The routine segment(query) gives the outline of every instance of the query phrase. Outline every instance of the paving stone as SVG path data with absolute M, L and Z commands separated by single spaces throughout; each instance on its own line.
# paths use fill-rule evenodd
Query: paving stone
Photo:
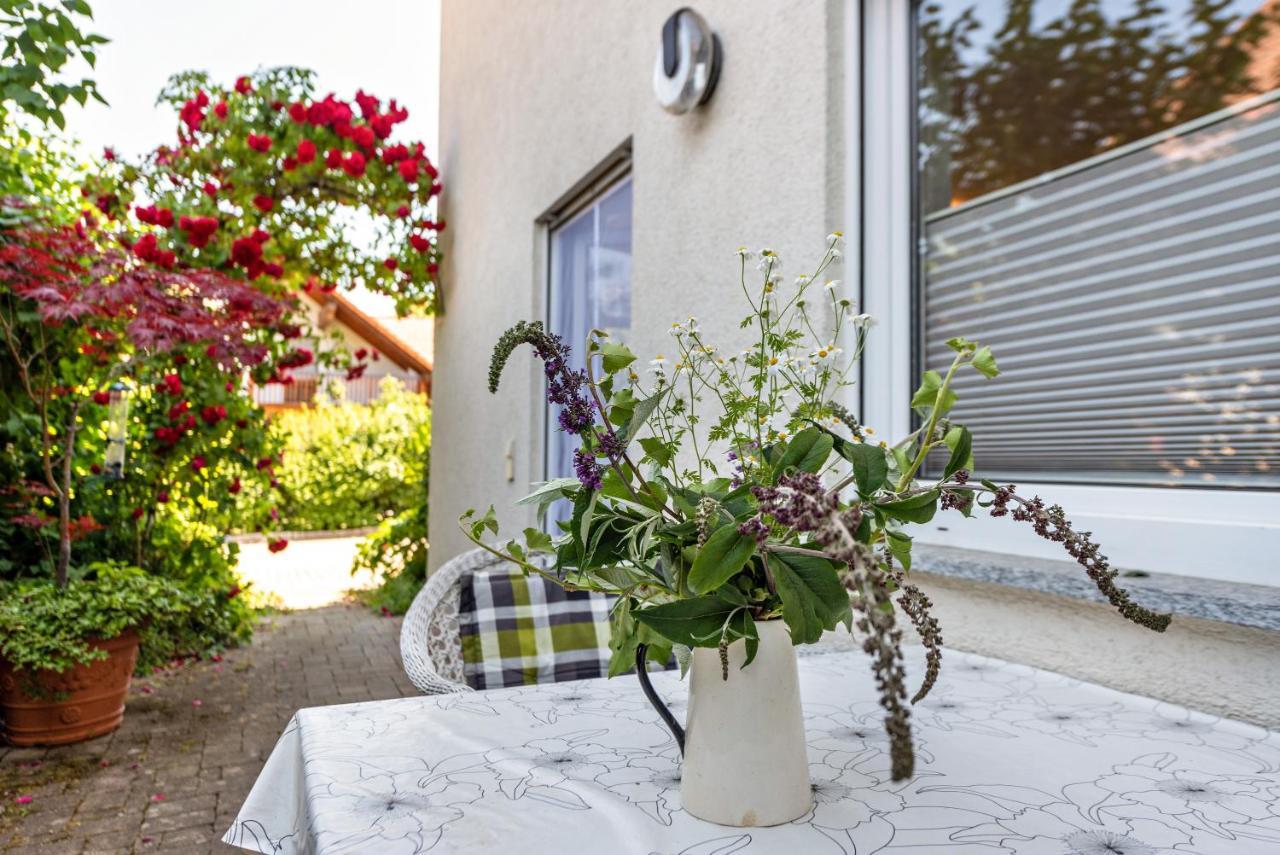
M 400 620 L 383 618 L 360 607 L 340 604 L 273 615 L 260 626 L 251 646 L 225 653 L 222 663 L 203 662 L 134 682 L 124 723 L 115 734 L 76 746 L 46 749 L 0 749 L 0 799 L 27 793 L 35 797 L 30 810 L 19 813 L 0 806 L 0 853 L 88 855 L 165 852 L 223 855 L 238 851 L 217 842 L 246 796 L 281 732 L 297 708 L 404 696 L 416 693 L 400 671 L 398 644 Z

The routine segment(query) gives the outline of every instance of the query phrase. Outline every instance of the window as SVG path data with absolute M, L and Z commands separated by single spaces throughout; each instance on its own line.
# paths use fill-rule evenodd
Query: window
M 1280 209 L 1280 3 L 1250 0 L 1201 3 L 1190 0 L 932 0 L 915 6 L 916 237 L 922 367 L 940 368 L 950 361 L 945 339 L 958 335 L 993 342 L 1005 376 L 990 384 L 970 375 L 958 382 L 957 419 L 972 427 L 983 470 L 1011 480 L 1270 489 L 1280 487 L 1280 233 L 1275 227 Z
M 615 183 L 562 223 L 554 225 L 550 233 L 548 314 L 548 330 L 561 336 L 571 346 L 575 369 L 583 369 L 584 342 L 591 328 L 605 330 L 614 340 L 625 341 L 631 325 L 632 203 L 631 181 L 628 176 Z M 578 438 L 566 435 L 557 429 L 558 410 L 552 410 L 547 426 L 546 474 L 549 479 L 573 475 L 573 451 L 578 445 Z

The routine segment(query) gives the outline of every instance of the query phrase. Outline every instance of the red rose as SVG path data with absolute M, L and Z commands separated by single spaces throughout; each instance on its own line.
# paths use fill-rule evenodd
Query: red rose
M 106 405 L 110 403 L 110 395 L 108 391 L 103 390 L 93 393 L 93 402 L 100 405 Z
M 285 156 L 282 161 L 282 168 L 287 172 L 293 172 L 298 166 L 298 160 L 292 156 Z
M 238 238 L 233 241 L 231 251 L 232 261 L 237 265 L 248 268 L 261 261 L 263 253 L 261 242 L 254 240 L 252 236 Z
M 256 468 L 261 471 L 268 468 L 272 465 L 272 459 L 268 457 L 259 459 L 256 464 Z
M 180 376 L 174 372 L 164 375 L 161 382 L 158 386 L 159 390 L 175 396 L 181 394 L 183 388 Z
M 110 162 L 117 160 L 117 155 L 113 148 L 109 147 L 105 147 L 103 153 L 104 159 Z
M 218 346 L 215 344 L 211 344 L 206 347 L 205 352 L 206 356 L 210 358 L 216 357 L 218 350 Z
M 240 94 L 247 94 L 252 91 L 252 84 L 250 78 L 247 76 L 240 76 L 235 83 L 235 90 Z
M 280 484 L 277 478 L 272 478 L 269 482 L 269 486 L 274 489 L 279 488 Z
M 216 197 L 218 191 L 218 187 L 213 181 L 208 181 L 203 184 L 202 190 L 205 194 L 212 198 Z
M 301 124 L 307 121 L 307 109 L 303 104 L 295 102 L 289 105 L 288 111 L 291 119 L 296 123 Z
M 220 101 L 215 105 L 214 110 L 215 115 L 220 119 L 225 120 L 228 114 L 228 104 L 224 101 Z
M 242 486 L 239 478 L 235 478 L 227 485 L 227 492 L 234 495 L 241 492 Z
M 102 472 L 102 468 L 98 463 L 94 463 L 90 465 L 90 470 L 92 474 L 97 475 Z
M 233 599 L 240 594 L 242 589 L 237 585 L 232 585 L 227 592 L 227 599 Z M 220 659 L 220 657 L 212 657 L 216 661 Z
M 385 259 L 383 263 L 386 269 L 392 271 L 396 270 L 398 266 L 398 260 L 392 257 L 388 257 L 390 258 Z
M 406 159 L 399 162 L 397 168 L 400 175 L 406 182 L 412 183 L 416 181 L 418 174 L 418 161 Z
M 326 154 L 325 163 L 330 168 L 337 168 L 341 166 L 343 162 L 343 157 L 341 149 L 337 148 L 331 148 Z
M 280 264 L 272 262 L 265 265 L 264 270 L 265 274 L 273 278 L 278 278 L 283 275 L 284 271 L 283 267 Z
M 350 177 L 359 177 L 364 175 L 366 167 L 366 161 L 364 156 L 359 152 L 351 152 L 341 165 L 343 169 Z
M 271 553 L 277 553 L 288 547 L 288 541 L 285 539 L 273 539 L 268 541 L 268 548 Z
M 368 367 L 367 364 L 359 364 L 348 369 L 346 373 L 346 379 L 351 380 L 360 379 L 366 371 Z
M 359 348 L 353 353 L 357 360 L 363 360 L 366 358 L 368 351 L 364 348 Z
M 132 519 L 136 520 L 140 518 L 143 514 L 143 509 L 140 507 L 136 507 L 132 510 L 131 515 Z
M 433 262 L 428 265 L 427 270 L 429 274 L 433 274 L 437 273 L 439 269 L 439 265 Z
M 410 208 L 406 205 L 402 205 L 397 208 L 396 213 L 397 218 L 404 218 L 408 216 L 410 212 Z
M 255 207 L 262 212 L 268 212 L 272 210 L 274 206 L 274 200 L 269 196 L 259 194 L 254 197 L 252 202 Z
M 175 365 L 180 366 L 188 364 L 189 358 L 184 354 L 179 353 L 174 357 L 173 361 Z
M 380 100 L 374 96 L 367 94 L 361 89 L 355 94 L 354 99 L 360 108 L 362 116 L 366 120 L 370 119 L 377 114 L 380 107 Z
M 217 424 L 221 421 L 226 418 L 227 413 L 225 405 L 207 405 L 201 409 L 201 418 L 207 425 L 212 426 Z
M 190 464 L 192 471 L 199 472 L 206 467 L 206 462 L 204 456 L 198 456 L 193 457 Z
M 263 153 L 270 151 L 272 143 L 270 136 L 263 134 L 249 134 L 246 138 L 246 143 L 250 149 Z
M 193 248 L 202 248 L 207 245 L 218 228 L 219 222 L 215 217 L 191 217 L 184 215 L 179 220 L 179 228 L 187 233 L 188 241 Z
M 309 139 L 304 139 L 298 143 L 296 151 L 298 163 L 309 164 L 315 160 L 317 153 L 317 148 L 314 142 Z
M 157 494 L 156 501 L 161 504 L 169 502 L 169 493 L 165 490 L 161 490 Z
M 273 111 L 279 112 L 284 106 L 283 102 L 278 100 L 272 101 L 270 106 Z
M 372 148 L 375 142 L 375 135 L 373 130 L 367 126 L 361 126 L 353 129 L 351 136 L 354 142 L 362 148 L 367 149 Z
M 370 354 L 372 360 L 376 362 L 380 360 L 380 354 L 375 348 Z
M 431 246 L 430 240 L 418 234 L 412 234 L 409 239 L 412 246 L 417 252 L 426 252 Z

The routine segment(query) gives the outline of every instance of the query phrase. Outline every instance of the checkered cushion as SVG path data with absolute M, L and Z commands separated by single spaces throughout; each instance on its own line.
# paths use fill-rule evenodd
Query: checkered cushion
M 569 592 L 538 576 L 524 576 L 515 569 L 500 568 L 471 574 L 461 579 L 459 625 L 465 681 L 475 689 L 484 689 L 601 677 L 606 676 L 611 653 L 609 646 L 609 614 L 615 598 L 584 591 Z

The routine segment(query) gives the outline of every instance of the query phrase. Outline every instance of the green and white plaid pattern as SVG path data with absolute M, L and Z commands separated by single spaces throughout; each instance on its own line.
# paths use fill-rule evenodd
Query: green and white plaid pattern
M 461 581 L 459 621 L 465 681 L 474 688 L 483 689 L 601 677 L 606 675 L 611 654 L 609 618 L 614 598 L 585 591 L 568 592 L 553 583 L 538 576 L 525 577 L 518 571 L 502 569 L 473 573 Z

